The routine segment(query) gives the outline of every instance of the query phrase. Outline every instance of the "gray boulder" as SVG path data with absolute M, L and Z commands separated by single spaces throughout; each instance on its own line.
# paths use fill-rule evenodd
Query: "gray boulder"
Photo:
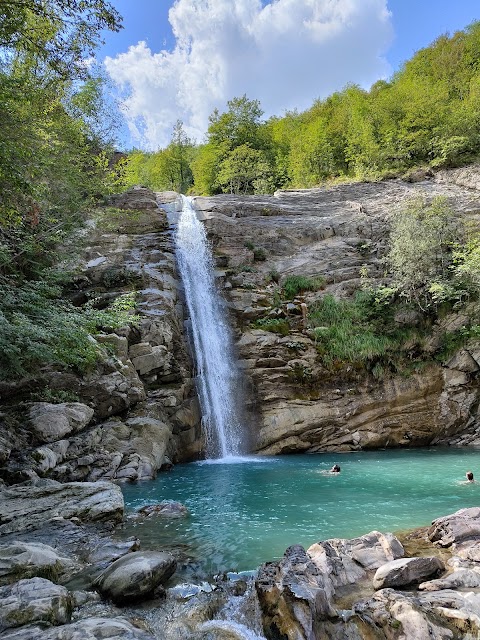
M 367 576 L 367 572 L 378 568 L 388 562 L 403 557 L 404 551 L 403 547 L 397 538 L 391 533 L 381 533 L 377 531 L 373 531 L 361 537 L 350 539 L 332 539 L 315 543 L 306 551 L 319 570 L 332 582 L 333 587 L 337 587 L 355 583 L 359 580 Z
M 40 402 L 31 404 L 29 412 L 29 417 L 31 428 L 38 440 L 45 443 L 53 442 L 61 439 L 65 436 L 82 430 L 90 421 L 94 414 L 94 410 L 90 407 L 84 404 L 78 402 L 55 404 L 43 402 Z
M 1 635 L 2 640 L 117 640 L 155 640 L 153 635 L 134 626 L 126 619 L 121 617 L 109 618 L 99 618 L 82 619 L 71 624 L 48 629 L 38 626 L 30 626 L 15 630 L 5 632 Z
M 270 638 L 287 638 L 291 640 L 320 637 L 322 621 L 336 617 L 336 612 L 332 605 L 332 591 L 331 584 L 313 562 L 301 545 L 293 545 L 286 550 L 283 558 L 278 562 L 266 563 L 259 568 L 255 584 L 257 594 L 262 614 L 262 622 L 265 635 Z
M 463 568 L 461 568 L 442 578 L 421 583 L 418 587 L 419 590 L 430 591 L 436 591 L 446 589 L 468 589 L 480 587 L 480 570 Z
M 96 580 L 94 584 L 95 588 L 104 596 L 119 604 L 137 600 L 147 599 L 152 596 L 156 588 L 165 583 L 176 570 L 176 560 L 169 553 L 150 551 L 130 553 L 112 563 Z
M 73 595 L 66 588 L 55 584 L 45 579 L 36 577 L 28 580 L 21 580 L 11 585 L 0 587 L 0 631 L 33 623 L 44 623 L 50 625 L 59 625 L 70 622 L 73 605 Z
M 450 515 L 434 520 L 427 533 L 429 539 L 433 542 L 442 547 L 448 547 L 455 543 L 480 537 L 480 507 L 471 507 L 473 508 L 462 509 Z
M 377 570 L 373 579 L 373 585 L 376 590 L 389 587 L 403 587 L 421 582 L 427 578 L 440 572 L 446 570 L 443 563 L 438 557 L 417 557 L 415 558 L 406 558 L 394 560 L 383 565 Z
M 22 578 L 45 577 L 55 580 L 75 569 L 76 565 L 70 558 L 60 556 L 55 549 L 45 544 L 34 542 L 14 541 L 10 543 L 0 545 L 0 584 L 5 584 Z
M 25 485 L 0 488 L 0 534 L 12 533 L 35 528 L 45 524 L 49 520 L 56 517 L 68 519 L 74 517 L 86 522 L 108 521 L 115 523 L 119 522 L 123 519 L 124 502 L 121 490 L 117 485 L 105 481 L 93 483 L 87 483 L 75 482 L 62 484 L 55 481 L 44 481 L 36 485 Z

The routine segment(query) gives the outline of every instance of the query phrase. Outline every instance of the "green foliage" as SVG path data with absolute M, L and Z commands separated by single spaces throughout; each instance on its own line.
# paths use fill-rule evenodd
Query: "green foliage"
M 79 395 L 69 390 L 57 389 L 52 389 L 48 387 L 44 387 L 39 391 L 32 393 L 30 397 L 31 401 L 46 402 L 54 404 L 58 404 L 72 402 L 79 402 L 80 400 Z
M 319 276 L 312 278 L 304 276 L 288 276 L 284 281 L 282 285 L 282 290 L 283 294 L 286 299 L 293 299 L 299 294 L 306 291 L 316 291 L 322 289 L 325 285 L 325 280 L 323 277 Z
M 318 352 L 327 368 L 342 362 L 356 368 L 367 368 L 378 376 L 384 371 L 400 368 L 403 358 L 410 358 L 414 355 L 412 351 L 418 350 L 420 339 L 413 330 L 401 330 L 395 327 L 387 310 L 378 308 L 375 304 L 375 299 L 371 294 L 359 293 L 354 301 L 336 300 L 332 295 L 326 295 L 309 309 L 309 321 L 312 326 Z
M 454 294 L 453 288 L 448 284 L 452 274 L 453 247 L 460 238 L 460 232 L 453 212 L 445 199 L 436 197 L 429 204 L 420 200 L 412 201 L 393 218 L 390 236 L 390 249 L 386 260 L 392 275 L 393 285 L 407 301 L 415 303 L 424 312 L 438 301 Z
M 7 54 L 13 55 L 17 53 L 34 57 L 43 65 L 62 77 L 85 76 L 87 70 L 83 60 L 102 42 L 102 30 L 120 31 L 121 27 L 121 17 L 112 4 L 103 0 L 2 0 L 0 15 L 0 48 Z
M 129 154 L 125 163 L 124 171 L 123 186 L 127 188 L 139 184 L 144 185 L 154 190 L 172 190 L 181 193 L 186 193 L 191 187 L 193 183 L 192 167 L 196 153 L 192 142 L 185 133 L 182 121 L 178 120 L 174 126 L 170 143 L 166 148 L 153 153 L 146 153 L 136 150 Z
M 30 282 L 20 287 L 2 284 L 0 288 L 1 305 L 0 316 L 0 348 L 2 355 L 0 366 L 0 379 L 18 378 L 36 372 L 40 366 L 48 364 L 85 371 L 92 367 L 102 354 L 101 348 L 90 336 L 99 330 L 111 330 L 136 322 L 136 317 L 131 315 L 135 304 L 135 293 L 121 295 L 105 310 L 95 310 L 91 304 L 82 309 L 76 308 L 61 298 L 61 287 L 44 281 Z
M 262 318 L 252 323 L 252 327 L 255 328 L 262 329 L 262 330 L 280 334 L 284 336 L 288 335 L 290 331 L 290 326 L 287 320 L 282 319 L 270 318 Z

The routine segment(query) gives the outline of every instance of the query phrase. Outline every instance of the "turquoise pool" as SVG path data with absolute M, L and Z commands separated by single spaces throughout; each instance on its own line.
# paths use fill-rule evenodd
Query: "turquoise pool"
M 156 517 L 141 521 L 130 520 L 126 527 L 128 533 L 137 535 L 141 539 L 143 548 L 169 547 L 210 573 L 250 570 L 265 561 L 279 558 L 290 544 L 299 543 L 307 547 L 316 541 L 333 537 L 353 537 L 373 530 L 396 531 L 429 524 L 433 519 L 465 507 L 480 505 L 480 484 L 462 485 L 466 470 L 472 470 L 480 478 L 480 451 L 469 449 L 433 449 L 395 450 L 340 454 L 299 455 L 271 458 L 260 458 L 238 463 L 197 463 L 178 465 L 170 472 L 160 475 L 155 481 L 123 486 L 127 509 L 132 511 L 143 505 L 166 500 L 176 500 L 186 505 L 190 513 L 188 518 L 166 520 Z M 337 476 L 322 475 L 335 463 L 341 464 L 342 472 Z

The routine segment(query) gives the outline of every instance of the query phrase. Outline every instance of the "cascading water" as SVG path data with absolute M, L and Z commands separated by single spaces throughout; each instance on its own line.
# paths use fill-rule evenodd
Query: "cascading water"
M 242 454 L 241 430 L 235 403 L 235 392 L 239 386 L 239 378 L 233 351 L 233 344 L 229 328 L 225 320 L 225 310 L 215 287 L 213 261 L 204 227 L 198 219 L 191 200 L 182 194 L 182 209 L 178 222 L 175 238 L 177 259 L 185 291 L 186 301 L 190 316 L 192 337 L 198 371 L 197 383 L 202 415 L 202 422 L 206 439 L 206 458 L 236 458 Z

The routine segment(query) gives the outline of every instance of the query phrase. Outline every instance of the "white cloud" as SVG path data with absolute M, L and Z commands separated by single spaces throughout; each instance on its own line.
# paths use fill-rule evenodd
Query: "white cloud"
M 176 41 L 174 51 L 153 52 L 141 41 L 126 52 L 105 60 L 107 71 L 124 93 L 122 106 L 133 137 L 146 149 L 156 149 L 168 144 L 175 121 L 181 118 L 189 135 L 200 140 L 208 127 L 208 117 L 214 108 L 224 109 L 229 99 L 245 94 L 251 99 L 259 99 L 266 115 L 281 115 L 286 110 L 297 108 L 303 110 L 311 106 L 314 101 L 344 87 L 348 83 L 357 83 L 366 87 L 381 77 L 387 77 L 391 70 L 382 55 L 392 39 L 391 16 L 387 9 L 387 0 L 273 0 L 267 3 L 256 0 L 176 0 L 169 12 L 169 18 Z

